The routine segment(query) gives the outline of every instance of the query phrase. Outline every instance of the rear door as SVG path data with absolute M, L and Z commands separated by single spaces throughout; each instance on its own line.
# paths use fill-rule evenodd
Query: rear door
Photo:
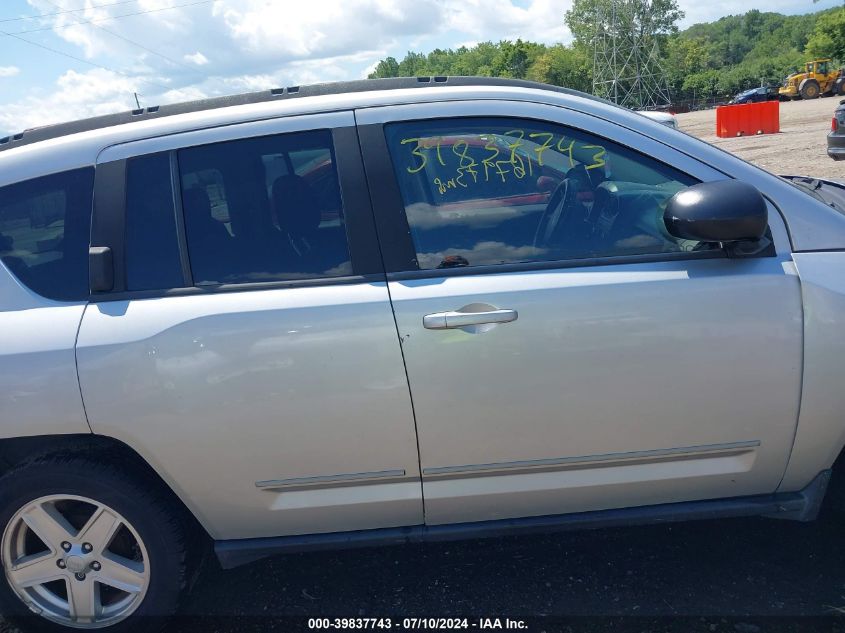
M 422 508 L 415 434 L 408 388 L 373 227 L 351 112 L 257 122 L 182 134 L 110 148 L 100 156 L 92 245 L 112 247 L 115 264 L 115 290 L 96 296 L 84 315 L 77 344 L 79 373 L 88 418 L 94 431 L 125 441 L 150 462 L 193 509 L 216 539 L 224 539 L 349 530 L 422 523 Z
M 89 433 L 76 378 L 74 344 L 88 295 L 87 253 L 94 169 L 87 167 L 0 186 L 0 315 L 0 383 L 3 387 L 0 397 L 0 410 L 6 423 L 0 434 L 5 437 L 17 434 Z
M 370 109 L 356 112 L 388 270 L 388 280 L 416 412 L 427 523 L 441 523 L 572 512 L 772 492 L 784 471 L 797 420 L 801 372 L 801 300 L 784 227 L 775 209 L 769 210 L 774 247 L 749 259 L 729 259 L 723 250 L 669 236 L 661 220 L 666 199 L 688 185 L 725 176 L 679 152 L 609 122 L 561 108 L 517 102 L 482 101 Z

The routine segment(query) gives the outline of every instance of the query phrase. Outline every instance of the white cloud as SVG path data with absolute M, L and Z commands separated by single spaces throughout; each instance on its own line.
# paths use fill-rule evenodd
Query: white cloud
M 184 55 L 184 60 L 194 64 L 198 66 L 202 66 L 208 64 L 209 62 L 208 58 L 200 52 L 198 51 L 193 54 L 188 54 Z
M 548 43 L 567 42 L 571 39 L 563 17 L 572 0 L 310 0 L 304 2 L 257 0 L 223 0 L 172 9 L 175 0 L 138 0 L 129 6 L 78 0 L 27 0 L 35 12 L 54 14 L 61 9 L 86 9 L 27 22 L 26 28 L 50 27 L 53 31 L 38 34 L 40 42 L 121 72 L 79 71 L 66 73 L 53 85 L 32 86 L 23 96 L 7 94 L 0 120 L 0 134 L 31 125 L 135 106 L 131 93 L 138 92 L 146 105 L 282 86 L 360 78 L 373 69 L 378 60 L 390 55 L 400 58 L 409 50 L 424 51 L 482 41 L 519 38 Z M 812 6 L 804 0 L 770 0 L 737 7 L 731 0 L 718 0 L 708 3 L 679 0 L 688 15 L 687 24 L 755 8 L 793 12 L 816 10 L 836 5 L 839 0 L 823 0 Z M 0 78 L 17 72 L 16 66 L 0 67 Z M 145 11 L 150 13 L 103 21 L 110 17 Z
M 55 91 L 48 95 L 31 95 L 17 102 L 4 105 L 0 110 L 0 130 L 15 131 L 63 121 L 69 119 L 69 112 L 74 117 L 94 116 L 126 110 L 134 107 L 132 94 L 134 89 L 134 83 L 129 79 L 98 68 L 85 73 L 67 71 L 56 82 Z
M 20 70 L 17 66 L 0 66 L 0 78 L 7 77 L 11 77 L 19 74 Z
M 470 265 L 495 265 L 505 263 L 537 260 L 545 254 L 547 249 L 526 245 L 517 246 L 494 241 L 484 241 L 475 244 L 471 249 L 449 249 L 440 252 L 426 253 L 420 253 L 418 257 L 420 268 L 430 269 L 437 268 L 449 257 L 459 256 L 466 260 Z
M 570 0 L 533 0 L 524 7 L 515 5 L 509 0 L 461 0 L 450 3 L 450 19 L 449 24 L 452 29 L 471 35 L 477 40 L 521 39 L 546 43 L 566 42 L 572 38 L 564 22 L 565 11 L 571 7 Z

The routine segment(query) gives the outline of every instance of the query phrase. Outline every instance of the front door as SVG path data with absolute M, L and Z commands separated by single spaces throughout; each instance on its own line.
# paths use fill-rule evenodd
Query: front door
M 721 177 L 691 159 L 616 126 L 554 107 L 488 102 L 373 111 L 359 115 L 368 174 L 387 172 L 376 168 L 388 153 L 396 183 L 374 195 L 383 234 L 402 235 L 389 222 L 406 222 L 406 245 L 384 247 L 392 269 L 389 285 L 416 413 L 427 523 L 433 524 L 550 514 L 772 492 L 783 474 L 796 423 L 800 387 L 801 311 L 799 283 L 790 266 L 784 230 L 776 213 L 770 213 L 777 255 L 740 260 L 727 258 L 720 248 L 670 237 L 661 221 L 665 201 L 677 191 L 702 179 Z

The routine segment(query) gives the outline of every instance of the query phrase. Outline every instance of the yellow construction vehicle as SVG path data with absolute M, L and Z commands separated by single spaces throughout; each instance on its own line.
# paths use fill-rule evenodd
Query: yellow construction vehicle
M 834 69 L 830 59 L 820 59 L 807 62 L 803 72 L 797 72 L 788 76 L 779 90 L 779 98 L 784 99 L 813 99 L 822 95 L 826 96 L 845 94 L 845 80 L 840 69 Z

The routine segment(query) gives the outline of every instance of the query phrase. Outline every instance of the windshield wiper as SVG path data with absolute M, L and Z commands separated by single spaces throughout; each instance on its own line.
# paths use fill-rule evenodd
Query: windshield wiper
M 788 178 L 787 180 L 793 184 L 800 187 L 805 190 L 818 200 L 840 212 L 845 214 L 845 206 L 839 203 L 822 193 L 825 187 L 835 190 L 845 189 L 845 188 L 827 184 L 821 180 L 813 178 L 805 178 Z M 841 195 L 845 195 L 844 190 Z

